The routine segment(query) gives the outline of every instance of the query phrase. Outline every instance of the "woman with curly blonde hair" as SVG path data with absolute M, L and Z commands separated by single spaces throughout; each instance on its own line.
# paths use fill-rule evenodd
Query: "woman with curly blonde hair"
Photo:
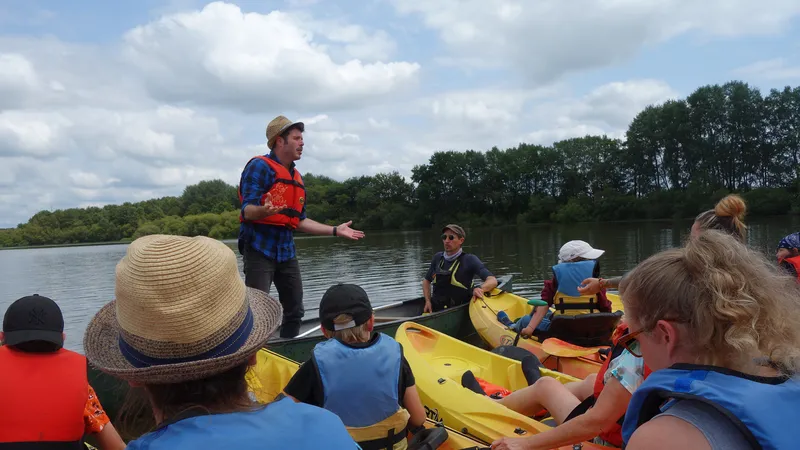
M 800 432 L 796 426 L 800 401 L 800 383 L 796 376 L 800 361 L 800 286 L 777 269 L 763 256 L 750 249 L 728 233 L 708 229 L 689 241 L 684 248 L 670 249 L 648 258 L 625 276 L 619 287 L 631 332 L 627 338 L 637 340 L 644 363 L 654 371 L 633 394 L 625 418 L 622 435 L 628 450 L 689 448 L 696 449 L 717 449 L 794 448 L 800 440 Z

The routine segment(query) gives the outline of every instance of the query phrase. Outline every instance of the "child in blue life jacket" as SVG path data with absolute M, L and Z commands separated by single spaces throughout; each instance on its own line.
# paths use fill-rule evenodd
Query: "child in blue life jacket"
M 322 332 L 329 339 L 316 345 L 310 360 L 301 365 L 284 390 L 284 394 L 298 401 L 327 409 L 340 417 L 355 441 L 364 448 L 396 449 L 405 448 L 408 431 L 422 426 L 427 418 L 416 388 L 414 376 L 399 343 L 386 334 L 373 332 L 374 316 L 368 296 L 362 288 L 353 284 L 337 284 L 328 289 L 321 300 L 319 310 Z
M 580 240 L 573 240 L 564 244 L 559 251 L 559 263 L 552 267 L 553 276 L 551 280 L 545 280 L 543 289 L 541 293 L 541 299 L 547 302 L 549 307 L 552 307 L 557 292 L 572 297 L 581 297 L 577 289 L 585 278 L 599 278 L 599 263 L 596 259 L 604 254 L 604 250 L 594 249 L 587 242 Z M 549 328 L 553 312 L 548 308 L 540 307 L 534 309 L 531 313 L 512 323 L 504 311 L 498 312 L 498 320 L 520 333 L 522 337 L 529 337 L 537 330 L 546 332 Z M 606 295 L 605 288 L 597 296 L 597 305 L 600 312 L 611 312 L 612 306 Z

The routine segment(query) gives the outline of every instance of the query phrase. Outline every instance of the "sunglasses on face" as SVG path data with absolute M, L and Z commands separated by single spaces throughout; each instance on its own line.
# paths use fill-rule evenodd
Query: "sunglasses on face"
M 633 345 L 637 342 L 636 337 L 640 334 L 646 330 L 642 329 L 628 334 L 621 338 L 618 342 L 618 344 L 623 346 L 623 348 L 629 352 L 635 357 L 641 358 L 642 356 L 639 345 Z
M 452 240 L 450 241 L 457 239 L 457 237 L 453 235 L 443 234 L 441 236 L 442 241 L 443 240 Z

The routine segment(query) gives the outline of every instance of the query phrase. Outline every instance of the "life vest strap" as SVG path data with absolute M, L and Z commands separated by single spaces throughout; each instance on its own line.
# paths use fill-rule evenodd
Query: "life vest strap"
M 394 429 L 389 430 L 387 437 L 366 441 L 359 441 L 358 444 L 362 450 L 393 450 L 394 446 L 405 439 L 408 434 L 408 429 L 407 427 L 396 434 Z
M 410 418 L 409 412 L 404 408 L 399 408 L 395 413 L 383 420 L 373 425 L 365 427 L 346 427 L 351 436 L 359 445 L 364 450 L 393 450 L 394 446 L 406 439 L 408 432 L 408 422 Z
M 300 188 L 304 189 L 304 185 L 303 184 L 292 179 L 277 178 L 273 181 L 276 183 L 280 183 L 292 185 Z
M 281 214 L 291 218 L 295 218 L 295 217 L 299 218 L 301 214 L 300 212 L 294 209 L 290 208 L 284 208 L 277 213 Z

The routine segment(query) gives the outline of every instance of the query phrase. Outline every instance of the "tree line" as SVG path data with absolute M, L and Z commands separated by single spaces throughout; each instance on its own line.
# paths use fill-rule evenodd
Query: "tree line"
M 495 224 L 687 218 L 713 206 L 716 200 L 731 192 L 740 192 L 748 202 L 749 215 L 800 214 L 800 87 L 773 90 L 767 95 L 741 81 L 732 82 L 701 87 L 686 98 L 647 107 L 633 119 L 623 140 L 602 136 L 588 136 L 560 141 L 548 146 L 525 144 L 503 150 L 494 147 L 488 151 L 438 151 L 425 164 L 414 167 L 409 181 L 397 172 L 351 178 L 340 182 L 325 176 L 305 174 L 308 216 L 331 225 L 353 219 L 356 226 L 365 230 L 426 228 L 453 220 L 476 226 Z M 221 239 L 237 237 L 239 204 L 236 188 L 218 179 L 186 187 L 182 195 L 119 205 L 40 212 L 14 229 L 0 230 L 0 247 L 118 241 L 156 233 L 208 236 Z

